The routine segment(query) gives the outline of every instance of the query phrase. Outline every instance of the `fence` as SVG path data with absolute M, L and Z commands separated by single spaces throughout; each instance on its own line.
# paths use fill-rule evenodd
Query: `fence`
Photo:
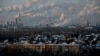
M 55 44 L 8 44 L 7 46 L 9 51 L 10 50 L 15 49 L 19 49 L 23 50 L 28 49 L 35 50 L 41 53 L 44 52 L 46 53 L 43 54 L 48 54 L 46 52 L 51 51 L 53 54 L 53 56 L 57 56 L 61 55 L 62 54 L 66 54 L 68 56 L 72 56 L 72 54 L 78 56 L 80 56 L 80 46 L 78 45 L 69 45 Z M 58 54 L 59 54 L 60 55 L 58 55 Z M 42 54 L 42 56 L 43 56 L 43 55 Z

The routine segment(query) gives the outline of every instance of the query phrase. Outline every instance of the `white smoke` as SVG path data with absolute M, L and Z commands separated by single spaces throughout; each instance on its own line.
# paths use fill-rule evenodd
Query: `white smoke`
M 57 26 L 63 26 L 67 24 L 74 23 L 72 24 L 77 23 L 83 23 L 87 20 L 82 18 L 85 18 L 91 19 L 89 18 L 90 16 L 96 12 L 96 13 L 100 14 L 100 5 L 97 4 L 99 0 L 74 0 L 76 1 L 72 0 L 24 0 L 27 1 L 23 4 L 15 5 L 17 4 L 11 5 L 13 6 L 8 6 L 4 8 L 0 8 L 0 16 L 3 21 L 5 21 L 5 18 L 7 22 L 8 19 L 16 18 L 20 18 L 23 20 L 22 22 L 24 22 L 24 25 L 28 25 L 33 26 L 33 24 L 35 25 L 40 24 L 39 22 L 43 23 L 41 24 L 46 24 L 48 23 L 48 19 L 49 17 L 52 18 L 51 22 L 55 23 L 52 25 Z M 92 19 L 96 19 L 100 20 L 98 19 L 99 15 L 98 17 L 93 16 L 94 18 L 90 18 Z M 21 16 L 19 17 L 19 14 L 21 14 Z

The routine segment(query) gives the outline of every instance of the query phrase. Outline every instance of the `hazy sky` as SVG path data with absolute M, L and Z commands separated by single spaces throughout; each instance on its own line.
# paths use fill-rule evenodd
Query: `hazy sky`
M 2 8 L 10 6 L 19 5 L 21 5 L 25 3 L 25 0 L 0 0 L 0 7 Z
M 69 24 L 77 24 L 82 23 L 80 24 L 85 24 L 88 19 L 91 23 L 95 24 L 93 23 L 100 21 L 100 3 L 99 5 L 100 0 L 0 0 L 0 24 L 4 24 L 8 21 L 14 21 L 15 18 L 17 18 L 21 19 L 21 22 L 25 25 L 29 26 L 33 26 L 41 24 L 44 25 L 49 24 L 49 20 L 52 24 L 53 22 L 53 26 L 61 26 Z M 20 17 L 19 15 L 20 13 Z

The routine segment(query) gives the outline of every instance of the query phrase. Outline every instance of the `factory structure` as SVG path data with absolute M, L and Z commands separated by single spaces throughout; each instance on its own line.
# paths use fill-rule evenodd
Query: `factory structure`
M 0 23 L 0 29 L 12 29 L 25 28 L 32 28 L 41 27 L 39 28 L 48 27 L 58 27 L 56 26 L 60 27 L 58 25 L 63 23 L 64 22 L 67 24 L 66 22 L 66 18 L 64 14 L 61 14 L 60 19 L 56 21 L 52 22 L 50 16 L 48 19 L 48 23 L 45 25 L 40 24 L 37 26 L 24 26 L 24 24 L 22 22 L 21 17 L 20 19 L 21 15 L 20 13 L 18 16 L 18 18 L 12 18 L 15 19 L 7 22 L 6 23 L 5 25 L 1 25 Z M 85 25 L 77 25 L 77 24 L 66 25 L 63 27 L 72 28 L 80 28 L 89 29 L 93 29 L 94 27 L 99 29 L 100 27 L 100 22 L 96 22 L 93 26 L 89 20 L 87 20 Z
M 50 27 L 57 27 L 52 25 L 55 23 L 58 23 L 59 25 L 59 22 L 62 22 L 60 21 L 58 22 L 58 21 L 53 23 L 49 21 L 50 24 L 42 25 L 41 24 L 37 26 L 24 26 L 24 24 L 20 21 L 22 20 L 18 18 L 14 18 L 14 20 L 12 21 L 6 22 L 6 24 L 4 25 L 0 24 L 0 29 L 12 29 L 25 28 L 34 28 L 39 27 L 37 28 Z M 89 29 L 93 29 L 95 27 L 96 28 L 100 28 L 100 23 L 99 22 L 94 25 L 92 25 L 88 20 L 85 25 L 79 25 L 73 24 L 64 26 L 64 27 L 69 28 L 80 28 Z M 50 20 L 50 19 L 49 18 L 49 20 Z

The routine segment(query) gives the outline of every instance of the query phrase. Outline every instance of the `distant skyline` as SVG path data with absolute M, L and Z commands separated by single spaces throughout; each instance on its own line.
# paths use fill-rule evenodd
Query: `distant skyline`
M 44 25 L 52 23 L 54 23 L 51 25 L 56 26 L 62 26 L 70 24 L 86 24 L 87 20 L 88 20 L 93 24 L 100 21 L 100 0 L 0 0 L 0 24 L 4 24 L 9 21 L 10 23 L 10 21 L 14 21 L 16 17 L 17 18 L 21 19 L 21 22 L 26 26 L 33 26 L 40 25 L 38 24 Z M 19 15 L 20 13 L 20 17 Z

